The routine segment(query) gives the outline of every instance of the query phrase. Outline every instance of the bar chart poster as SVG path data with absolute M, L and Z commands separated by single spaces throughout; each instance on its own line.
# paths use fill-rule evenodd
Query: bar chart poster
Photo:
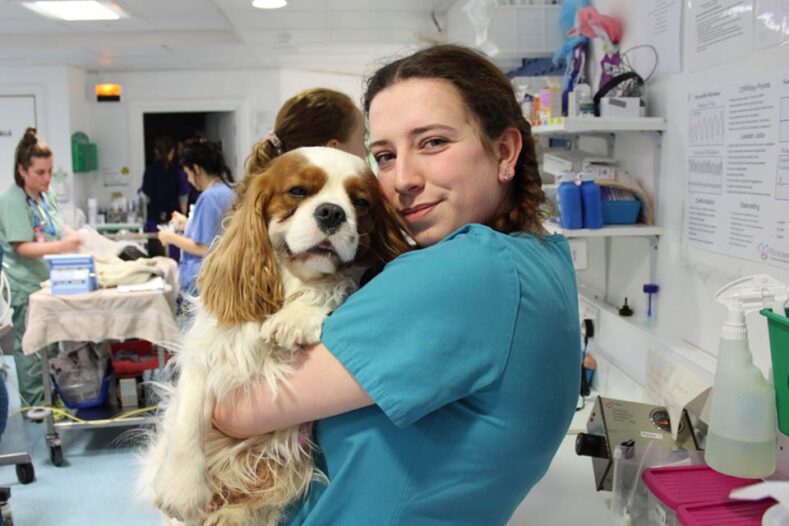
M 688 149 L 684 227 L 684 242 L 690 247 L 789 269 L 789 75 L 720 85 L 688 94 Z

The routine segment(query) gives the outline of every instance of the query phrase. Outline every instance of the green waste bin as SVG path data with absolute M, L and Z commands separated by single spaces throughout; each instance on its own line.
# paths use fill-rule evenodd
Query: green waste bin
M 768 329 L 771 352 L 774 384 L 776 393 L 776 399 L 778 418 L 778 427 L 782 433 L 789 436 L 789 310 L 785 311 L 786 316 L 782 316 L 769 309 L 764 309 L 759 313 L 768 318 Z

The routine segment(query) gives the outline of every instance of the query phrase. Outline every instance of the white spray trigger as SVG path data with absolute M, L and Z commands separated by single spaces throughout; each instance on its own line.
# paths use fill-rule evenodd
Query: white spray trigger
M 744 324 L 744 314 L 766 308 L 772 308 L 774 313 L 784 315 L 783 309 L 789 295 L 789 287 L 784 283 L 765 273 L 741 278 L 730 283 L 719 290 L 715 296 L 716 301 L 726 306 L 729 312 L 728 323 Z

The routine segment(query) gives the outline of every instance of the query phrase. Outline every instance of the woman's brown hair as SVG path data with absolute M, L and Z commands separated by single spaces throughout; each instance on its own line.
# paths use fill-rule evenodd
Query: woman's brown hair
M 542 189 L 534 143 L 529 124 L 524 117 L 511 84 L 505 75 L 481 53 L 457 45 L 438 45 L 421 50 L 411 55 L 385 65 L 368 79 L 363 100 L 364 114 L 369 114 L 370 105 L 377 94 L 398 82 L 412 78 L 445 80 L 455 87 L 465 106 L 479 126 L 484 145 L 492 154 L 492 141 L 498 138 L 507 128 L 514 127 L 521 133 L 523 145 L 515 167 L 515 175 L 510 185 L 508 206 L 490 222 L 490 226 L 499 231 L 507 233 L 517 231 L 544 232 L 541 225 L 548 215 L 540 206 L 545 202 L 545 195 Z
M 19 187 L 24 188 L 24 180 L 19 171 L 20 166 L 25 170 L 29 168 L 32 163 L 33 157 L 48 158 L 52 156 L 52 152 L 48 145 L 38 139 L 36 128 L 28 127 L 18 144 L 15 151 L 14 174 L 14 178 L 15 182 Z
M 277 114 L 273 131 L 274 139 L 265 138 L 257 142 L 247 160 L 246 173 L 254 173 L 262 171 L 270 161 L 283 153 L 305 146 L 323 146 L 333 139 L 343 142 L 348 140 L 356 124 L 360 112 L 350 97 L 340 92 L 325 88 L 314 88 L 299 93 L 286 101 Z

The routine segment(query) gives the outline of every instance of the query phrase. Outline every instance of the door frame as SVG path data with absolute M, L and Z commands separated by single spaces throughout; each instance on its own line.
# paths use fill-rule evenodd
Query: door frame
M 234 114 L 236 130 L 235 152 L 236 166 L 230 167 L 236 175 L 236 180 L 240 180 L 244 173 L 243 164 L 252 147 L 251 134 L 251 121 L 249 102 L 243 99 L 200 99 L 178 100 L 166 99 L 168 100 L 157 100 L 137 101 L 130 103 L 130 143 L 131 159 L 130 166 L 132 173 L 142 174 L 145 168 L 144 115 L 148 113 L 155 113 L 222 112 Z

